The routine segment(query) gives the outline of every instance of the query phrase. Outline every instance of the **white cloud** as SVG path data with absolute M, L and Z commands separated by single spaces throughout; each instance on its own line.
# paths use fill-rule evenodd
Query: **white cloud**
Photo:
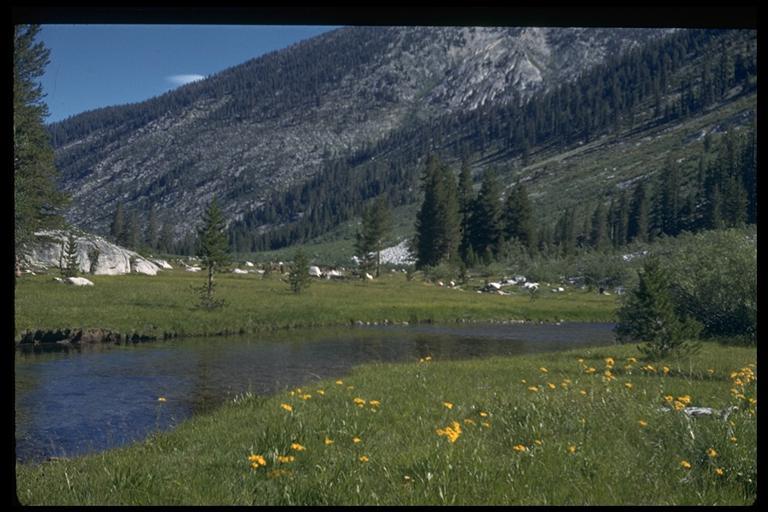
M 176 86 L 180 86 L 196 81 L 201 80 L 205 78 L 205 76 L 197 74 L 182 74 L 178 75 L 174 75 L 168 76 L 164 79 L 169 82 Z

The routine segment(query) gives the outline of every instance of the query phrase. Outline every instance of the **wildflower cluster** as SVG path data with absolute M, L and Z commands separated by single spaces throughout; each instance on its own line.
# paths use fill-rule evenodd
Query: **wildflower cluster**
M 731 394 L 742 404 L 746 405 L 752 412 L 757 404 L 757 400 L 752 395 L 750 384 L 757 381 L 756 376 L 752 368 L 755 365 L 749 365 L 730 374 L 730 378 L 732 382 Z
M 455 443 L 460 436 L 462 432 L 461 426 L 457 421 L 453 421 L 450 426 L 441 429 L 441 428 L 436 429 L 437 436 L 446 436 L 451 443 Z

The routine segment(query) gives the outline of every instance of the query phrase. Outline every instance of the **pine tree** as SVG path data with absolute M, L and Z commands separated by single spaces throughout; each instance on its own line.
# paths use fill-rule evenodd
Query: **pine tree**
M 361 229 L 356 235 L 355 249 L 362 262 L 363 271 L 371 271 L 375 264 L 375 271 L 376 277 L 380 277 L 380 254 L 391 231 L 391 212 L 384 196 L 380 196 L 372 205 L 364 210 L 362 217 L 362 224 Z
M 680 195 L 680 179 L 678 166 L 672 161 L 668 160 L 662 172 L 659 184 L 660 192 L 657 196 L 659 201 L 658 210 L 658 220 L 657 227 L 661 233 L 671 236 L 676 236 L 679 232 L 679 221 L 681 204 Z
M 424 198 L 416 220 L 416 234 L 412 244 L 417 262 L 417 267 L 434 266 L 441 262 L 454 258 L 457 254 L 460 241 L 460 225 L 458 195 L 455 179 L 449 168 L 443 166 L 436 157 L 430 156 L 427 160 L 425 170 L 422 176 L 422 189 L 424 193 Z
M 308 269 L 310 262 L 300 247 L 295 254 L 293 259 L 293 263 L 289 272 L 288 280 L 291 290 L 298 295 L 310 285 L 311 281 Z
M 170 223 L 166 221 L 162 225 L 160 233 L 158 242 L 160 251 L 167 253 L 173 252 L 174 246 L 174 240 L 172 227 Z
M 144 237 L 144 243 L 150 250 L 157 250 L 159 244 L 158 221 L 155 207 L 152 205 L 149 210 L 146 229 Z
M 126 245 L 126 229 L 124 208 L 122 203 L 118 203 L 116 206 L 112 221 L 110 228 L 110 234 L 117 245 Z
M 646 184 L 642 181 L 635 188 L 632 200 L 628 225 L 628 241 L 639 241 L 643 242 L 648 241 L 649 229 L 649 197 L 647 191 Z
M 590 240 L 590 244 L 594 249 L 601 250 L 605 249 L 609 242 L 608 231 L 608 223 L 607 212 L 603 203 L 599 202 L 594 211 L 591 219 Z
M 484 172 L 481 187 L 472 209 L 471 239 L 473 250 L 478 256 L 487 262 L 498 254 L 501 246 L 502 238 L 502 215 L 500 190 L 494 170 L 490 168 Z
M 14 234 L 15 259 L 17 272 L 23 256 L 34 237 L 34 232 L 44 228 L 60 227 L 64 222 L 58 211 L 68 202 L 67 197 L 56 188 L 57 171 L 54 165 L 53 152 L 43 119 L 48 115 L 47 105 L 43 102 L 44 93 L 39 81 L 49 61 L 49 50 L 40 42 L 34 42 L 41 26 L 35 25 L 15 25 L 14 29 L 13 114 L 14 218 L 15 229 Z
M 471 172 L 467 161 L 463 159 L 460 171 L 458 186 L 458 197 L 461 220 L 461 239 L 459 251 L 462 259 L 466 265 L 469 252 L 471 248 L 471 219 L 472 207 L 474 200 L 474 195 Z
M 522 183 L 518 183 L 508 195 L 503 213 L 503 232 L 504 236 L 507 240 L 518 239 L 529 251 L 535 248 L 535 236 L 533 226 L 532 210 L 526 189 Z
M 615 331 L 620 342 L 637 341 L 645 342 L 645 346 L 638 346 L 639 350 L 648 357 L 655 359 L 678 353 L 695 350 L 697 346 L 695 340 L 701 331 L 701 325 L 691 318 L 679 318 L 669 290 L 669 280 L 656 259 L 650 259 L 644 264 L 643 271 L 639 273 L 639 281 L 636 289 L 630 291 L 617 313 L 618 322 Z
M 80 264 L 75 234 L 70 231 L 67 238 L 66 242 L 62 244 L 62 265 L 61 272 L 64 277 L 75 277 L 78 273 Z
M 206 270 L 207 274 L 207 281 L 201 290 L 200 297 L 200 306 L 208 309 L 212 309 L 223 305 L 223 301 L 214 299 L 214 274 L 229 263 L 228 244 L 225 221 L 222 213 L 218 206 L 215 197 L 209 205 L 203 216 L 203 225 L 198 231 L 199 249 L 197 254 Z

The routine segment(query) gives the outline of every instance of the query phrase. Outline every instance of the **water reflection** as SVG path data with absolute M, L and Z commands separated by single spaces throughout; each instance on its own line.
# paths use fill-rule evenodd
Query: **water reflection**
M 427 354 L 438 360 L 519 354 L 613 343 L 612 324 L 564 324 L 560 325 L 497 325 L 462 327 L 438 327 L 434 326 L 297 330 L 267 334 L 259 337 L 195 338 L 130 345 L 99 344 L 80 347 L 28 348 L 17 350 L 15 359 L 16 453 L 18 460 L 37 460 L 51 456 L 70 456 L 120 445 L 143 438 L 152 431 L 170 428 L 191 415 L 209 411 L 228 399 L 247 391 L 263 396 L 321 379 L 345 375 L 354 365 L 372 362 L 416 361 Z

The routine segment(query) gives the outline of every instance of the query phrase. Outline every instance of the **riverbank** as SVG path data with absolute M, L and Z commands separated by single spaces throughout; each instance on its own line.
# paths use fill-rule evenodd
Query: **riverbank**
M 24 276 L 17 282 L 15 300 L 15 342 L 35 342 L 71 340 L 98 340 L 100 331 L 104 341 L 136 341 L 184 336 L 202 336 L 251 333 L 271 329 L 350 325 L 384 325 L 393 324 L 545 321 L 549 322 L 568 321 L 613 322 L 617 298 L 573 288 L 554 293 L 544 286 L 533 301 L 526 290 L 508 288 L 509 295 L 481 294 L 474 290 L 483 283 L 478 280 L 457 288 L 440 287 L 420 280 L 408 281 L 403 273 L 387 274 L 372 282 L 315 280 L 302 294 L 293 294 L 279 276 L 261 277 L 257 274 L 222 274 L 216 278 L 216 295 L 227 303 L 223 308 L 210 311 L 197 308 L 197 289 L 204 281 L 203 276 L 174 269 L 157 275 L 89 276 L 95 286 L 75 287 L 58 283 L 50 276 Z
M 395 504 L 658 504 L 748 504 L 756 499 L 756 401 L 756 349 L 706 344 L 700 353 L 687 359 L 643 362 L 634 346 L 614 346 L 554 353 L 450 362 L 424 358 L 411 363 L 366 365 L 341 380 L 330 379 L 268 397 L 243 397 L 210 414 L 188 420 L 171 432 L 158 434 L 132 446 L 80 458 L 17 466 L 17 496 L 23 504 L 219 504 Z M 721 412 L 739 407 L 726 417 L 685 415 L 685 407 L 705 406 Z

